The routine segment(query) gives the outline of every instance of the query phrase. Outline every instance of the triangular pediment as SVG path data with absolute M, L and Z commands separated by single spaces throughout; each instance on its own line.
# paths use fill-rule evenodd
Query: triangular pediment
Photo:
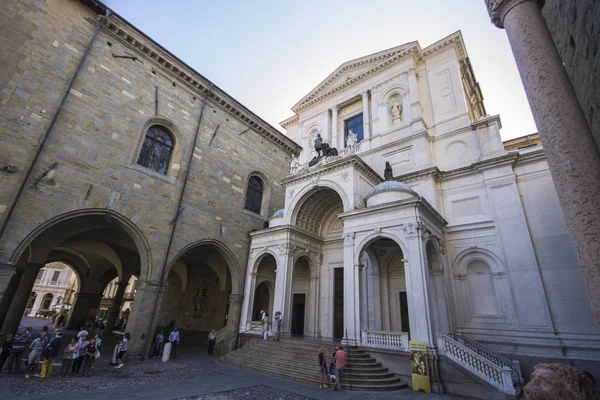
M 418 42 L 410 42 L 399 46 L 345 62 L 341 65 L 297 103 L 291 109 L 295 110 L 330 90 L 346 83 L 360 76 L 395 57 L 412 47 L 418 46 Z

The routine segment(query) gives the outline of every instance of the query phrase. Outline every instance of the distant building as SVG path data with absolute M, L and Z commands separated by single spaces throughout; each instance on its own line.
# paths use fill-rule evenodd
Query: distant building
M 31 317 L 40 316 L 44 317 L 49 315 L 56 311 L 70 310 L 74 296 L 78 289 L 78 283 L 76 275 L 70 267 L 61 262 L 53 262 L 45 265 L 39 272 L 26 307 L 26 314 Z

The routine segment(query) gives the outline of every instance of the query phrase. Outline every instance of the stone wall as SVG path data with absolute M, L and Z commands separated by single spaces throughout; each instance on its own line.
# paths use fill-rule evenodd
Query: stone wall
M 597 89 L 600 85 L 600 2 L 593 0 L 546 0 L 542 12 L 575 90 L 578 99 L 597 142 L 600 147 L 600 94 Z

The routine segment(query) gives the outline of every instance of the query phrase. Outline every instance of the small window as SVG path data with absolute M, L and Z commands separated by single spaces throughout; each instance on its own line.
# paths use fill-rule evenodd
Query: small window
M 344 135 L 345 143 L 348 136 L 349 131 L 351 131 L 355 134 L 357 138 L 357 142 L 362 141 L 364 137 L 363 130 L 363 115 L 359 114 L 345 121 L 345 126 Z
M 61 271 L 55 271 L 53 275 L 51 280 L 51 284 L 56 285 L 60 276 Z
M 245 209 L 253 212 L 260 215 L 261 209 L 262 200 L 263 192 L 263 183 L 257 176 L 253 176 L 249 178 L 247 190 L 245 205 Z
M 172 135 L 160 126 L 153 126 L 148 129 L 138 160 L 138 164 L 155 171 L 166 176 L 172 154 L 174 141 Z
M 42 270 L 40 270 L 37 275 L 36 279 L 36 283 L 40 282 L 44 273 L 44 271 Z

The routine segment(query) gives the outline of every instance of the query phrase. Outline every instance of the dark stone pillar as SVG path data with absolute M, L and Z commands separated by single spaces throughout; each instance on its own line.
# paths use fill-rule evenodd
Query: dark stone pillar
M 123 300 L 126 288 L 128 284 L 130 277 L 127 277 L 127 279 L 121 282 L 117 283 L 117 290 L 113 299 L 108 315 L 106 325 L 104 332 L 105 335 L 110 334 L 113 330 L 116 321 L 119 315 Z
M 102 298 L 102 293 L 78 293 L 76 296 L 76 301 L 71 313 L 71 314 L 67 329 L 72 330 L 78 330 L 82 326 L 86 325 L 87 318 L 90 310 L 98 309 Z
M 15 333 L 22 318 L 36 278 L 40 269 L 44 266 L 43 264 L 27 263 L 9 306 L 0 331 L 1 334 Z
M 1 298 L 0 303 L 0 327 L 1 327 L 5 319 L 12 301 L 17 291 L 19 283 L 24 271 L 21 269 L 17 269 L 12 266 L 2 265 L 4 266 L 0 266 L 0 281 L 5 285 L 0 294 Z

